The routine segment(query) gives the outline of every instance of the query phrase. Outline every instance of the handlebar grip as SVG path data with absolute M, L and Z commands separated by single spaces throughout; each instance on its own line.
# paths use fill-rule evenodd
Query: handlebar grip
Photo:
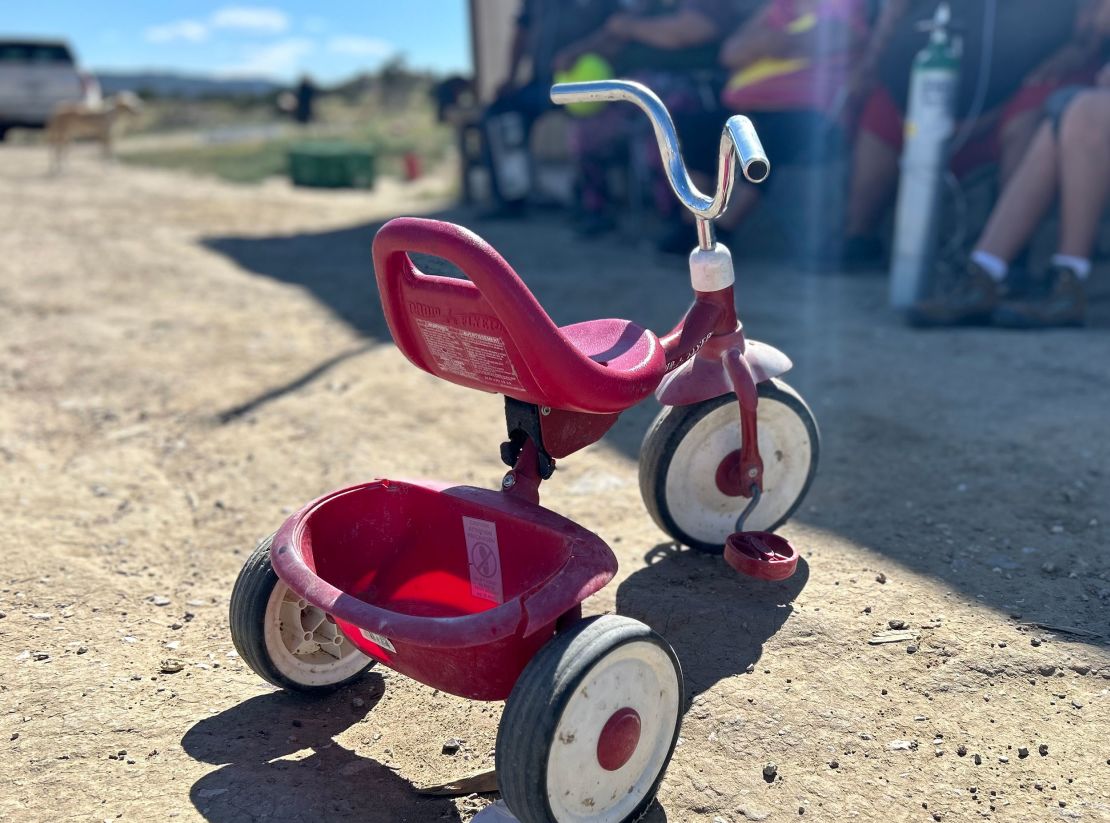
M 725 211 L 734 185 L 734 173 L 737 161 L 745 178 L 753 183 L 763 182 L 769 174 L 770 164 L 752 122 L 740 114 L 729 118 L 721 134 L 718 157 L 717 188 L 712 196 L 705 195 L 695 186 L 682 159 L 677 132 L 666 106 L 650 89 L 637 82 L 621 80 L 602 80 L 585 82 L 556 84 L 551 90 L 551 100 L 557 104 L 624 101 L 634 103 L 647 115 L 653 127 L 667 180 L 682 205 L 702 221 L 712 221 Z
M 621 88 L 595 81 L 585 82 L 566 82 L 553 85 L 550 91 L 550 99 L 557 105 L 591 102 L 614 102 L 630 99 L 628 92 Z
M 770 163 L 753 124 L 749 118 L 736 114 L 727 121 L 726 126 L 739 158 L 741 171 L 746 179 L 753 183 L 760 183 L 768 177 L 770 170 Z

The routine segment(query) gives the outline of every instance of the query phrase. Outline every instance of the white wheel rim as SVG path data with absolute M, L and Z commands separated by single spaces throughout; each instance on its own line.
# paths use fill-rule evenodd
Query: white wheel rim
M 321 610 L 301 598 L 279 579 L 270 595 L 265 612 L 264 640 L 267 652 L 273 664 L 283 676 L 298 684 L 306 686 L 326 686 L 341 682 L 359 672 L 371 660 L 355 647 L 342 633 L 332 619 Z
M 691 428 L 675 450 L 667 471 L 664 488 L 667 509 L 677 528 L 695 540 L 712 545 L 722 545 L 735 528 L 736 521 L 750 498 L 725 495 L 717 485 L 717 471 L 724 457 L 741 448 L 739 405 L 731 401 L 706 415 Z M 791 406 L 771 398 L 760 398 L 757 407 L 759 450 L 764 464 L 763 491 L 760 501 L 745 522 L 745 531 L 767 530 L 787 514 L 803 492 L 811 468 L 812 446 L 810 434 L 802 418 Z
M 643 801 L 666 763 L 679 718 L 680 683 L 671 657 L 655 643 L 636 641 L 621 646 L 598 661 L 575 690 L 558 721 L 547 764 L 547 796 L 550 809 L 558 823 L 616 823 L 625 819 Z M 619 768 L 611 772 L 599 765 L 597 749 L 601 732 L 615 712 L 630 707 L 641 717 L 640 739 L 628 760 Z

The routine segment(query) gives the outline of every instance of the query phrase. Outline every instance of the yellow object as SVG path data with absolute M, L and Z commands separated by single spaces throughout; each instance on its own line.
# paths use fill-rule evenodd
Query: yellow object
M 797 18 L 787 25 L 786 30 L 789 34 L 800 34 L 811 30 L 817 26 L 817 16 L 812 11 Z
M 556 72 L 554 78 L 557 83 L 573 83 L 599 80 L 612 79 L 613 71 L 610 63 L 598 54 L 588 53 L 579 57 L 572 67 L 568 71 Z M 607 105 L 603 102 L 571 103 L 565 107 L 571 114 L 581 117 L 591 116 L 602 110 Z
M 765 58 L 738 72 L 732 76 L 727 86 L 727 90 L 735 90 L 761 82 L 769 78 L 793 73 L 809 65 L 809 60 L 802 58 L 783 59 L 775 58 Z
M 773 77 L 794 73 L 808 66 L 811 62 L 805 58 L 764 58 L 741 70 L 732 76 L 727 85 L 727 90 L 735 90 L 758 83 Z M 796 35 L 808 32 L 817 26 L 817 16 L 812 11 L 798 17 L 787 25 L 786 30 L 789 34 Z

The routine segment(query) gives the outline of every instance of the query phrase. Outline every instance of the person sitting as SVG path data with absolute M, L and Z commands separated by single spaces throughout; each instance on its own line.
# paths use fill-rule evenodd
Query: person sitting
M 516 22 L 511 46 L 509 74 L 482 116 L 483 146 L 491 183 L 491 192 L 496 205 L 490 216 L 515 216 L 521 214 L 532 188 L 531 171 L 528 150 L 531 127 L 540 116 L 555 107 L 550 98 L 556 55 L 570 43 L 577 41 L 594 31 L 607 19 L 616 7 L 616 0 L 574 0 L 569 4 L 561 0 L 524 0 Z M 531 66 L 530 74 L 524 70 L 529 62 Z
M 1085 317 L 1085 283 L 1091 271 L 1091 259 L 1102 214 L 1110 189 L 1110 63 L 1098 75 L 1096 88 L 1070 88 L 1059 91 L 1046 106 L 1046 118 L 995 207 L 958 280 L 943 287 L 940 295 L 918 302 L 910 311 L 909 320 L 919 326 L 986 325 L 1022 328 L 1083 325 Z M 1058 196 L 1060 212 L 1059 242 L 1043 284 L 1044 294 L 1006 300 L 1010 265 L 1026 245 Z
M 713 184 L 723 123 L 735 112 L 751 117 L 772 164 L 827 161 L 838 150 L 841 133 L 835 110 L 853 61 L 865 42 L 868 31 L 863 0 L 770 0 L 756 16 L 732 34 L 722 45 L 719 60 L 732 74 L 722 93 L 723 109 L 693 115 L 675 117 L 688 165 L 694 170 L 695 184 L 702 188 Z M 737 227 L 759 203 L 767 184 L 758 187 L 739 180 L 728 209 L 716 224 L 726 234 Z M 678 223 L 659 242 L 661 252 L 689 253 L 693 230 Z
M 1101 35 L 1090 25 L 1097 8 L 1086 0 L 965 0 L 954 5 L 954 27 L 963 41 L 962 68 L 955 112 L 967 142 L 957 148 L 951 167 L 958 176 L 995 161 L 1003 183 L 1009 179 L 1033 136 L 1039 112 L 1048 96 L 1066 83 L 1090 83 L 1098 67 L 1097 56 Z M 879 264 L 883 250 L 876 234 L 878 221 L 896 190 L 905 127 L 903 122 L 914 58 L 929 36 L 919 23 L 932 17 L 940 0 L 886 0 L 864 54 L 852 74 L 845 108 L 849 119 L 858 119 L 845 236 L 836 261 L 848 266 Z M 989 46 L 989 66 L 980 65 Z M 963 125 L 974 116 L 974 126 Z
M 622 10 L 611 15 L 597 32 L 567 47 L 556 57 L 556 68 L 568 70 L 585 56 L 604 59 L 615 76 L 630 77 L 649 85 L 673 113 L 701 109 L 708 103 L 714 106 L 722 79 L 716 63 L 717 50 L 727 33 L 753 9 L 753 0 L 634 0 L 622 4 Z M 586 237 L 603 233 L 614 227 L 612 200 L 608 184 L 608 169 L 626 158 L 637 115 L 630 107 L 607 105 L 591 116 L 578 118 L 572 133 L 572 149 L 575 159 L 578 195 L 578 229 Z

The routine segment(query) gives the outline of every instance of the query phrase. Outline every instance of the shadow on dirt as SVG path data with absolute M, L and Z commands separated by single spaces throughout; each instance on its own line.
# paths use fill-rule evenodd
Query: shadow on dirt
M 601 317 L 628 317 L 653 329 L 671 328 L 689 303 L 689 288 L 684 276 L 673 278 L 666 289 L 654 285 L 655 297 L 647 302 L 641 296 L 640 270 L 615 264 L 623 259 L 619 246 L 607 250 L 615 265 L 592 261 L 591 268 L 605 267 L 604 276 L 578 271 L 583 247 L 560 219 L 479 221 L 468 211 L 450 210 L 426 216 L 470 226 L 506 256 L 557 324 L 563 325 Z M 372 241 L 384 221 L 311 234 L 264 236 L 216 236 L 203 239 L 204 247 L 226 257 L 247 272 L 301 287 L 347 325 L 369 339 L 368 346 L 392 341 L 377 294 L 371 256 Z M 341 352 L 302 374 L 293 376 L 285 385 L 261 387 L 256 396 L 217 413 L 220 422 L 227 422 L 319 378 L 345 358 Z M 425 273 L 452 274 L 457 270 L 439 259 L 419 254 L 417 264 Z M 553 246 L 538 265 L 534 249 Z M 647 418 L 636 420 L 646 428 Z
M 648 623 L 673 646 L 683 668 L 688 701 L 724 679 L 742 673 L 759 662 L 765 641 L 776 634 L 793 612 L 792 603 L 808 582 L 809 568 L 804 559 L 800 559 L 795 574 L 784 581 L 773 583 L 744 579 L 727 566 L 722 558 L 678 547 L 673 543 L 658 544 L 645 555 L 646 566 L 630 575 L 619 585 L 616 596 L 616 612 Z
M 359 755 L 336 742 L 333 737 L 362 720 L 382 696 L 384 687 L 381 676 L 372 672 L 358 685 L 318 699 L 275 692 L 252 698 L 195 724 L 181 740 L 185 752 L 201 762 L 222 765 L 193 784 L 189 796 L 198 813 L 212 823 L 239 823 L 246 820 L 273 819 L 298 820 L 349 820 L 361 823 L 422 823 L 426 821 L 460 821 L 458 813 L 451 800 L 416 796 L 411 785 L 382 764 Z M 356 693 L 366 704 L 355 710 L 350 702 Z
M 338 364 L 367 352 L 373 344 L 366 344 L 354 347 L 328 358 L 305 372 L 296 375 L 284 383 L 271 387 L 245 401 L 218 412 L 215 416 L 216 421 L 223 425 L 250 414 L 259 408 L 285 395 L 293 393 L 321 377 Z

